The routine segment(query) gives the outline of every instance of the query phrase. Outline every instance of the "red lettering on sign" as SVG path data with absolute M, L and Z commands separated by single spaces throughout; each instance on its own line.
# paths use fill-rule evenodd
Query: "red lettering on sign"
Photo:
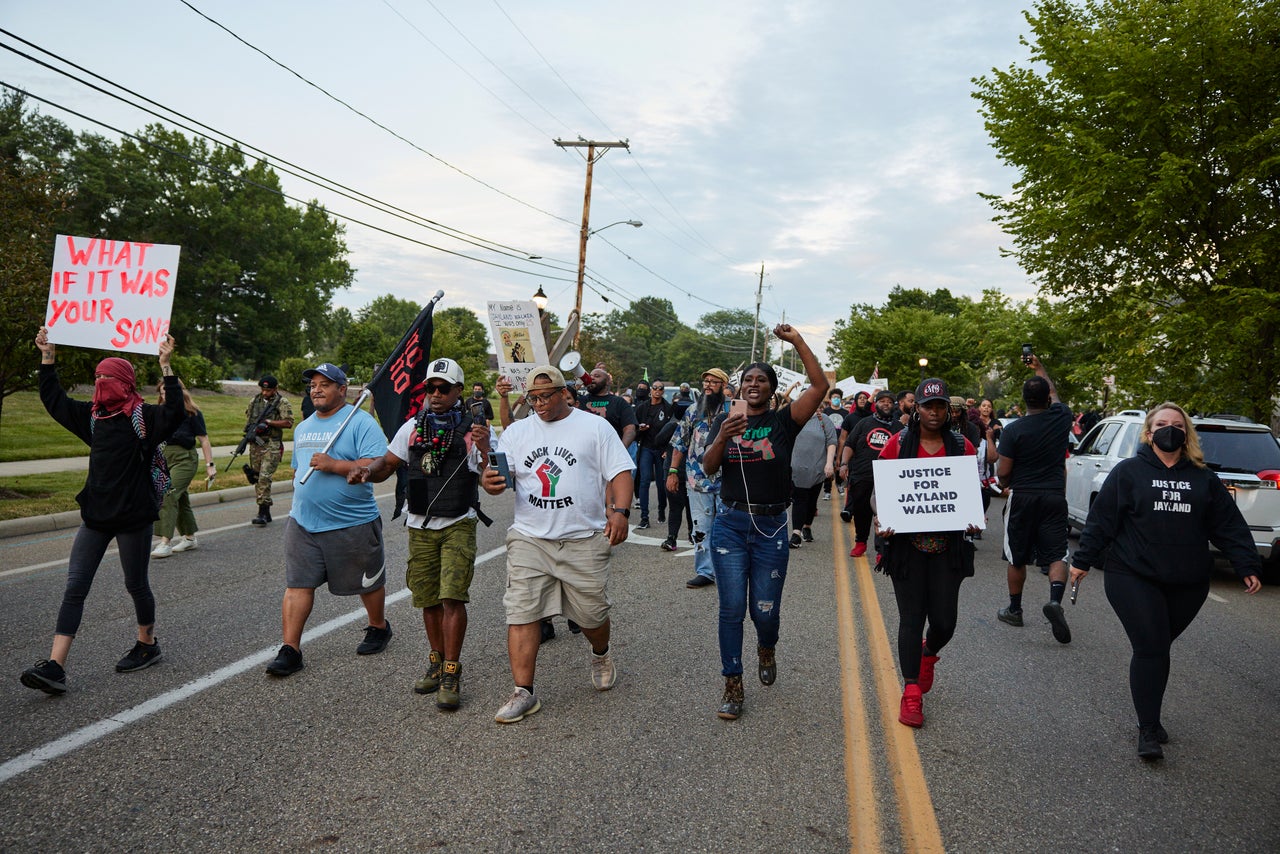
M 150 318 L 132 320 L 123 318 L 117 322 L 116 327 L 117 336 L 111 339 L 110 344 L 119 349 L 130 343 L 139 344 L 147 342 L 158 343 L 167 333 L 169 322 L 161 318 Z
M 140 271 L 131 279 L 127 271 L 120 271 L 122 293 L 129 294 L 136 293 L 141 296 L 152 296 L 154 271 Z
M 67 236 L 68 251 L 70 258 L 72 264 L 77 266 L 89 263 L 91 253 L 93 252 L 97 239 L 90 239 L 88 247 L 83 250 L 78 250 L 75 243 L 75 238 L 71 236 Z

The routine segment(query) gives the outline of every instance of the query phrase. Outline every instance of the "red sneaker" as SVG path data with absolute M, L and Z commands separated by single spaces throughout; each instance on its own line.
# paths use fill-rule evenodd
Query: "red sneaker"
M 929 692 L 934 682 L 935 670 L 935 666 L 939 658 L 937 655 L 930 655 L 922 653 L 921 664 L 918 679 L 918 684 L 922 694 Z
M 862 542 L 857 542 L 850 552 L 850 557 L 861 557 L 865 555 L 867 551 L 866 543 Z
M 922 727 L 924 722 L 922 707 L 922 692 L 918 684 L 907 684 L 904 688 L 900 709 L 899 722 L 905 725 L 916 728 Z

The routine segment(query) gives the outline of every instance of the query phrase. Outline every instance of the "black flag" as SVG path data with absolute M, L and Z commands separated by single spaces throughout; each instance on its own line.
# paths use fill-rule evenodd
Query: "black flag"
M 436 302 L 443 297 L 444 291 L 438 291 L 420 313 L 387 360 L 382 365 L 366 387 L 372 392 L 377 416 L 388 439 L 392 438 L 401 426 L 421 409 L 425 398 L 425 373 L 430 354 L 433 331 L 433 312 Z

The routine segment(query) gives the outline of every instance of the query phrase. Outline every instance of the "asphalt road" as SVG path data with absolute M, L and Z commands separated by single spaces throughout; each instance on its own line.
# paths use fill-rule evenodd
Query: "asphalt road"
M 402 587 L 407 538 L 398 524 L 386 524 L 394 639 L 381 656 L 355 656 L 364 622 L 357 600 L 319 593 L 304 645 L 306 669 L 285 681 L 266 678 L 262 669 L 278 647 L 283 523 L 253 529 L 251 500 L 199 508 L 200 549 L 151 564 L 164 661 L 136 674 L 116 674 L 112 665 L 132 645 L 132 610 L 113 554 L 104 559 L 69 666 L 71 691 L 54 699 L 19 685 L 18 672 L 47 653 L 74 530 L 0 540 L 0 630 L 10 675 L 0 683 L 0 851 L 116 850 L 801 851 L 1280 851 L 1279 715 L 1280 589 L 1249 597 L 1223 574 L 1199 618 L 1177 644 L 1163 720 L 1172 737 L 1162 764 L 1140 763 L 1127 687 L 1128 646 L 1094 572 L 1068 612 L 1075 640 L 1060 646 L 1038 614 L 1048 586 L 1038 574 L 1028 584 L 1026 628 L 1013 630 L 994 619 L 1005 598 L 996 504 L 978 554 L 978 575 L 962 587 L 960 627 L 943 654 L 920 732 L 897 725 L 896 613 L 888 580 L 847 557 L 847 531 L 822 502 L 816 542 L 792 553 L 783 606 L 778 683 L 765 689 L 748 673 L 746 714 L 734 723 L 715 718 L 720 692 L 714 590 L 686 590 L 692 556 L 661 552 L 658 531 L 637 532 L 614 552 L 612 589 L 619 682 L 610 693 L 591 689 L 587 644 L 557 620 L 557 637 L 541 648 L 536 682 L 543 711 L 514 726 L 498 726 L 491 718 L 511 690 L 502 611 L 503 537 L 512 506 L 506 497 L 485 501 L 497 524 L 482 530 L 463 666 L 463 707 L 450 715 L 410 690 L 425 661 L 425 635 Z

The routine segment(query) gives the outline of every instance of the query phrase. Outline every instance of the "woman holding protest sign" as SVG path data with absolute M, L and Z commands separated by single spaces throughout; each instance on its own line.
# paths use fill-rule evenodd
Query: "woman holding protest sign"
M 189 392 L 182 386 L 183 407 L 186 417 L 167 442 L 164 453 L 170 472 L 172 483 L 162 505 L 155 533 L 160 537 L 151 554 L 152 558 L 165 558 L 172 554 L 196 549 L 198 544 L 195 535 L 198 529 L 189 496 L 189 487 L 198 469 L 200 453 L 196 450 L 198 443 L 205 459 L 205 476 L 210 487 L 216 474 L 212 449 L 202 413 L 193 401 Z M 166 402 L 163 380 L 158 387 L 160 406 Z M 170 542 L 176 526 L 179 536 L 177 540 Z
M 922 698 L 932 687 L 939 652 L 953 636 L 957 624 L 959 589 L 964 578 L 974 575 L 974 547 L 969 537 L 980 529 L 970 524 L 966 531 L 921 532 L 896 534 L 892 528 L 880 529 L 878 515 L 875 520 L 877 535 L 883 539 L 882 559 L 876 566 L 892 578 L 899 616 L 898 657 L 905 684 L 898 720 L 911 728 L 923 726 Z M 932 458 L 976 455 L 976 450 L 968 440 L 950 430 L 949 394 L 944 380 L 933 378 L 924 380 L 915 391 L 916 407 L 905 429 L 893 435 L 882 449 L 880 459 Z
M 98 568 L 113 538 L 116 542 L 127 588 L 133 600 L 138 625 L 136 645 L 115 665 L 119 673 L 146 668 L 161 658 L 154 634 L 155 601 L 149 585 L 148 569 L 153 527 L 167 482 L 156 462 L 157 446 L 169 438 L 185 418 L 181 385 L 169 365 L 175 342 L 168 334 L 158 347 L 166 398 L 164 406 L 145 404 L 138 393 L 134 369 L 125 358 L 104 358 L 95 369 L 93 398 L 88 402 L 70 399 L 59 383 L 55 363 L 55 345 L 48 341 L 48 329 L 42 327 L 34 342 L 41 352 L 39 383 L 41 399 L 52 418 L 90 446 L 87 482 L 77 497 L 83 519 L 70 553 L 65 591 L 58 615 L 50 656 L 21 673 L 22 684 L 50 694 L 66 693 L 66 659 L 82 619 L 84 602 Z
M 766 363 L 752 363 L 741 374 L 741 397 L 746 407 L 731 407 L 729 416 L 717 418 L 703 460 L 703 471 L 710 477 L 721 471 L 719 501 L 710 544 L 719 601 L 719 646 L 725 690 L 717 715 L 729 721 L 741 717 L 744 703 L 742 651 L 743 621 L 749 610 L 758 638 L 759 679 L 763 685 L 772 685 L 777 675 L 775 648 L 779 633 L 779 615 L 789 556 L 787 509 L 792 492 L 791 457 L 797 435 L 821 405 L 829 383 L 817 358 L 795 328 L 783 323 L 773 330 L 780 340 L 791 343 L 802 360 L 811 385 L 796 401 L 777 410 L 769 408 L 778 384 L 775 370 Z

